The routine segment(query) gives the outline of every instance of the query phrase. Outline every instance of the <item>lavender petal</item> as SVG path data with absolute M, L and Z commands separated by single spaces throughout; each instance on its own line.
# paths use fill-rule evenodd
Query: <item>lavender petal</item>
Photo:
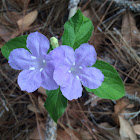
M 72 74 L 68 72 L 70 68 L 71 67 L 69 67 L 65 65 L 64 67 L 64 65 L 62 66 L 57 67 L 54 71 L 53 78 L 56 82 L 57 84 L 63 87 L 65 87 L 69 85 L 69 81 L 70 81 L 72 75 L 70 75 Z
M 77 65 L 84 67 L 88 66 L 92 66 L 96 61 L 97 59 L 97 55 L 94 47 L 93 46 L 88 44 L 89 43 L 85 43 L 81 45 L 80 44 L 79 49 L 78 47 L 75 51 L 75 60 Z
M 23 70 L 23 71 L 19 73 L 18 80 L 18 84 L 20 87 L 22 91 L 26 91 L 29 92 L 29 93 L 34 91 L 38 89 L 40 86 L 42 82 L 41 73 L 39 71 L 35 70 Z
M 63 49 L 65 53 L 65 58 L 66 56 L 65 60 L 67 64 L 71 64 L 75 63 L 75 59 L 74 52 L 73 48 L 66 45 L 60 45 L 62 46 L 58 46 Z
M 56 90 L 58 87 L 59 89 L 59 87 L 56 82 L 55 82 L 53 78 L 54 66 L 50 63 L 48 63 L 45 69 L 45 70 L 42 71 L 42 78 L 43 82 L 41 84 L 42 87 L 48 90 Z
M 46 55 L 48 50 L 50 46 L 49 39 L 48 41 L 47 37 L 42 34 L 38 32 L 33 32 L 35 33 L 30 33 L 27 38 L 27 47 L 31 52 L 34 56 L 39 56 L 37 57 L 42 56 Z
M 104 80 L 104 76 L 100 70 L 94 67 L 86 67 L 88 68 L 84 68 L 82 72 L 79 76 L 83 85 L 84 86 L 91 89 L 95 89 L 101 86 L 101 85 Z
M 59 47 L 55 48 L 54 50 L 50 51 L 48 55 L 46 56 L 46 60 L 47 62 L 51 62 L 54 66 L 55 67 L 57 68 L 58 66 L 63 64 L 64 63 L 65 53 L 63 49 Z
M 64 96 L 65 97 L 69 100 L 77 99 L 82 96 L 82 86 L 80 82 L 80 80 L 77 80 L 74 76 L 72 77 L 71 78 L 69 82 L 69 86 L 65 87 L 62 87 L 60 88 L 62 93 Z
M 9 56 L 9 61 L 8 62 L 10 66 L 14 69 L 20 70 L 29 69 L 29 67 L 33 67 L 33 64 L 31 60 L 31 56 L 32 56 L 30 52 L 28 50 L 21 48 L 17 49 L 14 49 L 13 52 L 12 50 Z

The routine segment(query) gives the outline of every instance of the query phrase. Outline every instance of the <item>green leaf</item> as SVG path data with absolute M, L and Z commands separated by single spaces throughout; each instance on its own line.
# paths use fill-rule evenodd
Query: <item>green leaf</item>
M 118 72 L 109 64 L 103 61 L 97 60 L 95 64 L 92 66 L 95 67 L 101 70 L 105 77 L 104 81 L 100 87 L 96 89 L 90 89 L 86 88 L 86 89 L 88 92 L 92 92 L 98 96 L 102 98 L 115 100 L 119 99 L 125 95 L 125 90 L 123 82 L 118 74 Z
M 61 89 L 57 89 L 57 90 L 46 91 L 47 95 L 47 98 L 45 102 L 45 107 L 47 110 L 52 119 L 57 123 L 58 118 L 60 118 L 64 112 L 67 105 L 67 100 L 62 94 L 60 90 Z
M 79 10 L 78 10 L 75 15 L 66 22 L 64 26 L 64 32 L 62 38 L 62 43 L 63 45 L 67 45 L 73 47 L 73 49 L 75 49 L 79 47 L 82 43 L 87 43 L 91 36 L 93 31 L 93 25 L 90 19 L 84 16 L 83 15 L 81 11 Z
M 1 49 L 1 51 L 4 57 L 8 59 L 9 56 L 11 51 L 14 49 L 19 48 L 23 48 L 27 49 L 26 44 L 27 35 L 22 35 L 24 36 L 20 36 L 10 40 L 6 43 L 5 44 Z

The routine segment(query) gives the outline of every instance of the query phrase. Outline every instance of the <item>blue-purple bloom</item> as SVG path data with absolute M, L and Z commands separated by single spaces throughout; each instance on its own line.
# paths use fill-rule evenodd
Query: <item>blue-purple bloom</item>
M 58 88 L 59 87 L 53 79 L 54 65 L 54 63 L 56 67 L 56 64 L 51 61 L 57 59 L 57 62 L 59 62 L 58 60 L 62 58 L 63 59 L 63 52 L 59 52 L 62 54 L 61 58 L 58 53 L 56 56 L 56 53 L 57 49 L 53 50 L 53 54 L 51 51 L 48 55 L 47 52 L 49 50 L 50 44 L 48 39 L 42 34 L 38 32 L 34 32 L 34 33 L 29 34 L 27 38 L 27 47 L 29 50 L 29 51 L 23 48 L 15 49 L 12 51 L 11 52 L 9 58 L 9 64 L 13 69 L 22 70 L 24 70 L 23 71 L 19 73 L 18 80 L 18 84 L 23 91 L 32 92 L 39 88 L 41 86 L 46 89 L 49 90 L 54 90 Z
M 102 83 L 104 80 L 104 76 L 100 70 L 94 67 L 90 67 L 95 63 L 97 59 L 97 55 L 95 50 L 93 46 L 86 43 L 82 44 L 79 48 L 77 48 L 74 53 L 74 49 L 66 45 L 62 45 L 56 48 L 48 54 L 46 53 L 49 49 L 50 45 L 49 40 L 42 34 L 38 32 L 34 32 L 34 33 L 29 34 L 27 38 L 27 47 L 29 51 L 23 48 L 15 49 L 10 53 L 9 58 L 9 65 L 13 68 L 19 70 L 24 70 L 19 74 L 18 79 L 18 84 L 23 91 L 32 92 L 39 88 L 41 86 L 46 89 L 49 90 L 55 90 L 60 87 L 61 90 L 63 95 L 69 100 L 77 99 L 78 98 L 82 96 L 82 85 L 86 87 L 91 89 L 95 89 L 99 87 Z
M 57 54 L 60 51 L 64 50 L 65 54 L 65 58 L 62 62 L 61 60 L 61 65 L 60 65 L 56 67 L 55 68 L 53 75 L 53 77 L 57 84 L 59 85 L 63 95 L 69 100 L 77 99 L 78 98 L 82 96 L 82 85 L 86 87 L 91 89 L 95 89 L 99 87 L 102 83 L 104 80 L 104 76 L 100 70 L 94 67 L 90 67 L 95 63 L 97 59 L 97 55 L 95 50 L 93 46 L 88 44 L 89 43 L 84 43 L 78 48 L 74 52 L 73 48 L 70 47 L 66 45 L 62 45 L 57 48 Z

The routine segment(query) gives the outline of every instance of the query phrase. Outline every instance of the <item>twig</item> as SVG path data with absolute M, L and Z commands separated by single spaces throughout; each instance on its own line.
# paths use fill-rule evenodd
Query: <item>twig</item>
M 76 13 L 77 9 L 77 5 L 79 4 L 80 0 L 70 0 L 69 3 L 69 7 L 68 7 L 70 11 L 69 10 L 69 15 L 68 20 L 70 18 Z
M 123 8 L 124 8 L 133 12 L 139 13 L 140 11 L 140 3 L 134 2 L 136 1 L 126 0 L 109 0 L 106 2 L 114 2 L 116 6 L 116 7 Z M 97 1 L 102 4 L 103 2 L 104 1 L 106 0 L 99 0 Z
M 46 131 L 47 129 L 45 136 L 45 140 L 56 140 L 56 135 L 57 125 L 51 118 L 49 114 L 48 115 L 46 123 Z

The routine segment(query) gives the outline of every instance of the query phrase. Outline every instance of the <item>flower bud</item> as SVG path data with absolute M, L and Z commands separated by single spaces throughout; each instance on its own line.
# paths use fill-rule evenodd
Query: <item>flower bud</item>
M 50 39 L 50 43 L 52 47 L 52 49 L 53 49 L 59 46 L 58 41 L 58 39 L 54 37 L 51 37 Z

